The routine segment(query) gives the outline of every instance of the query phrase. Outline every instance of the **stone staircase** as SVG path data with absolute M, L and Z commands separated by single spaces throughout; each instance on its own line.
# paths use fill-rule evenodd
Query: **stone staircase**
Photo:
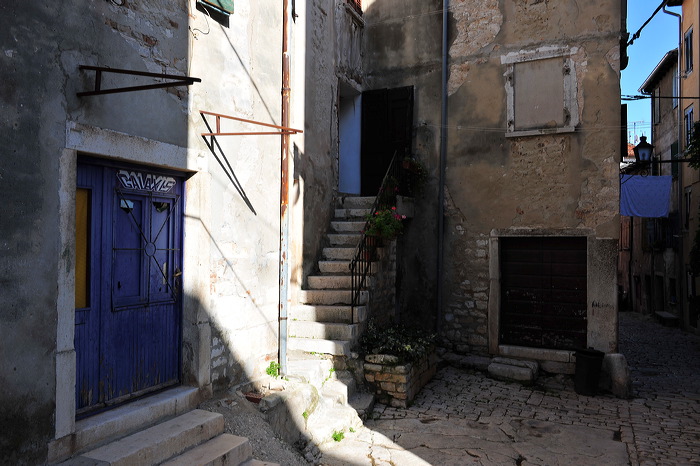
M 349 266 L 354 252 L 360 240 L 366 217 L 374 202 L 374 197 L 344 197 L 339 200 L 327 239 L 330 246 L 323 249 L 322 258 L 318 264 L 319 274 L 308 277 L 308 289 L 300 291 L 300 304 L 290 308 L 288 330 L 289 336 L 288 349 L 314 353 L 330 354 L 336 356 L 350 356 L 350 351 L 360 334 L 361 326 L 366 320 L 369 295 L 368 291 L 363 291 L 360 298 L 360 305 L 353 309 L 351 305 L 351 279 Z
M 289 375 L 284 382 L 284 389 L 266 396 L 261 401 L 259 406 L 275 433 L 287 443 L 299 446 L 305 445 L 305 456 L 308 461 L 315 464 L 320 450 L 326 445 L 335 443 L 334 436 L 340 433 L 347 434 L 361 428 L 363 419 L 372 411 L 375 396 L 361 390 L 351 372 L 346 370 L 336 370 L 334 361 L 326 356 L 307 354 L 301 357 L 298 353 L 289 359 Z
M 192 389 L 177 388 L 172 391 L 182 392 L 186 395 L 158 395 L 84 420 L 76 435 L 76 442 L 84 442 L 83 452 L 59 464 L 63 466 L 102 465 L 128 466 L 143 465 L 193 466 L 197 465 L 238 466 L 260 466 L 273 464 L 252 459 L 252 448 L 248 439 L 225 433 L 224 417 L 220 414 L 198 409 L 192 409 L 170 416 L 165 415 L 173 406 L 177 407 Z M 154 417 L 159 420 L 153 425 Z

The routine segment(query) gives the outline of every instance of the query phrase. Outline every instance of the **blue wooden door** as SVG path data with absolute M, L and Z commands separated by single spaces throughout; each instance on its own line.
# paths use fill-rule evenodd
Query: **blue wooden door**
M 79 413 L 115 404 L 179 382 L 181 301 L 180 278 L 182 271 L 181 237 L 182 217 L 182 179 L 143 167 L 106 166 L 85 162 L 78 166 L 78 189 L 89 190 L 89 272 L 87 277 L 89 292 L 86 308 L 77 308 L 75 342 L 78 368 L 76 398 Z

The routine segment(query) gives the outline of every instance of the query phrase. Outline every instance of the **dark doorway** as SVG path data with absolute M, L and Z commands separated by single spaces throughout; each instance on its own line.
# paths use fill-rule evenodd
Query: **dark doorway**
M 367 196 L 375 196 L 395 152 L 401 157 L 410 153 L 412 138 L 413 114 L 413 86 L 392 89 L 383 89 L 367 91 L 362 94 L 362 122 L 361 129 L 362 133 L 361 150 L 361 194 Z
M 587 250 L 585 237 L 518 237 L 520 238 L 501 238 L 501 298 L 500 343 L 519 346 L 556 349 L 586 348 L 587 339 Z

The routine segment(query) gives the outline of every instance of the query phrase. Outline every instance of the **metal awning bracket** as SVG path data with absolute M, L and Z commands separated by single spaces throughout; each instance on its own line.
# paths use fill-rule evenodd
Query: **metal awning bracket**
M 79 92 L 77 95 L 79 97 L 108 94 L 146 90 L 164 88 L 178 86 L 189 86 L 196 82 L 201 82 L 201 79 L 193 77 L 167 74 L 152 73 L 148 72 L 85 65 L 79 65 L 80 70 L 96 71 L 94 91 Z M 124 87 L 105 89 L 101 89 L 102 73 L 110 73 L 149 77 L 160 79 L 167 79 L 171 81 L 145 85 Z
M 202 137 L 211 136 L 227 136 L 250 135 L 287 135 L 303 133 L 302 130 L 247 119 L 221 114 L 200 110 L 202 117 L 206 120 L 205 115 L 215 116 L 215 132 L 200 133 Z M 235 132 L 221 132 L 221 120 L 222 118 L 260 126 L 275 129 L 278 131 L 257 131 Z

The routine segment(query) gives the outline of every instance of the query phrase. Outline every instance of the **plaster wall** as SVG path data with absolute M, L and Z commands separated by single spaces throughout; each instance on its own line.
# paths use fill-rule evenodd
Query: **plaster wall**
M 236 2 L 236 12 L 221 23 L 196 8 L 194 0 L 150 0 L 146 2 L 76 2 L 1 6 L 0 65 L 6 71 L 0 97 L 3 108 L 1 138 L 3 159 L 0 188 L 5 202 L 0 223 L 2 287 L 0 298 L 0 371 L 4 386 L 0 401 L 0 423 L 15 427 L 0 438 L 0 457 L 14 463 L 40 464 L 46 461 L 51 440 L 69 438 L 75 427 L 74 273 L 75 175 L 78 154 L 180 170 L 187 179 L 185 188 L 183 294 L 182 383 L 200 388 L 203 394 L 258 377 L 271 358 L 277 358 L 278 341 L 280 136 L 218 137 L 211 149 L 201 135 L 215 120 L 200 115 L 199 109 L 280 125 L 282 6 L 268 2 Z M 334 72 L 335 45 L 324 40 L 333 32 L 334 2 L 297 2 L 298 21 L 292 25 L 292 125 L 307 132 L 292 139 L 294 178 L 292 197 L 292 291 L 300 287 L 305 258 L 315 257 L 329 217 L 337 178 L 337 123 L 333 126 L 338 80 Z M 82 64 L 192 76 L 203 80 L 191 86 L 79 98 L 75 94 L 94 87 L 94 74 L 77 69 Z M 102 87 L 146 84 L 147 78 L 105 75 Z M 222 119 L 223 131 L 251 131 L 260 129 Z M 324 77 L 308 95 L 303 84 L 308 74 Z M 309 45 L 313 51 L 308 58 L 304 52 Z
M 446 342 L 460 352 L 487 353 L 493 342 L 489 341 L 490 292 L 497 267 L 489 263 L 492 231 L 520 231 L 524 234 L 563 235 L 572 229 L 589 238 L 589 275 L 612 276 L 608 284 L 592 284 L 607 310 L 616 309 L 615 279 L 616 254 L 596 254 L 618 238 L 618 164 L 619 132 L 609 129 L 620 126 L 619 106 L 610 104 L 619 99 L 619 48 L 621 5 L 619 0 L 543 2 L 535 1 L 462 0 L 450 2 L 449 46 L 447 166 L 445 192 L 445 257 L 444 308 L 434 311 L 435 266 L 427 257 L 435 257 L 436 231 L 437 168 L 439 159 L 441 2 L 370 2 L 366 8 L 367 32 L 365 66 L 369 88 L 415 84 L 414 153 L 428 166 L 431 176 L 423 198 L 418 200 L 415 219 L 405 238 L 408 254 L 401 259 L 403 273 L 399 298 L 405 307 L 409 302 L 423 304 L 413 311 L 414 319 L 428 321 L 436 318 Z M 553 49 L 570 58 L 574 87 L 570 90 L 574 101 L 576 129 L 571 132 L 540 131 L 526 135 L 508 134 L 508 64 L 550 53 Z M 596 319 L 589 321 L 589 342 L 607 351 L 616 347 L 615 320 Z M 589 316 L 594 313 L 589 300 Z

